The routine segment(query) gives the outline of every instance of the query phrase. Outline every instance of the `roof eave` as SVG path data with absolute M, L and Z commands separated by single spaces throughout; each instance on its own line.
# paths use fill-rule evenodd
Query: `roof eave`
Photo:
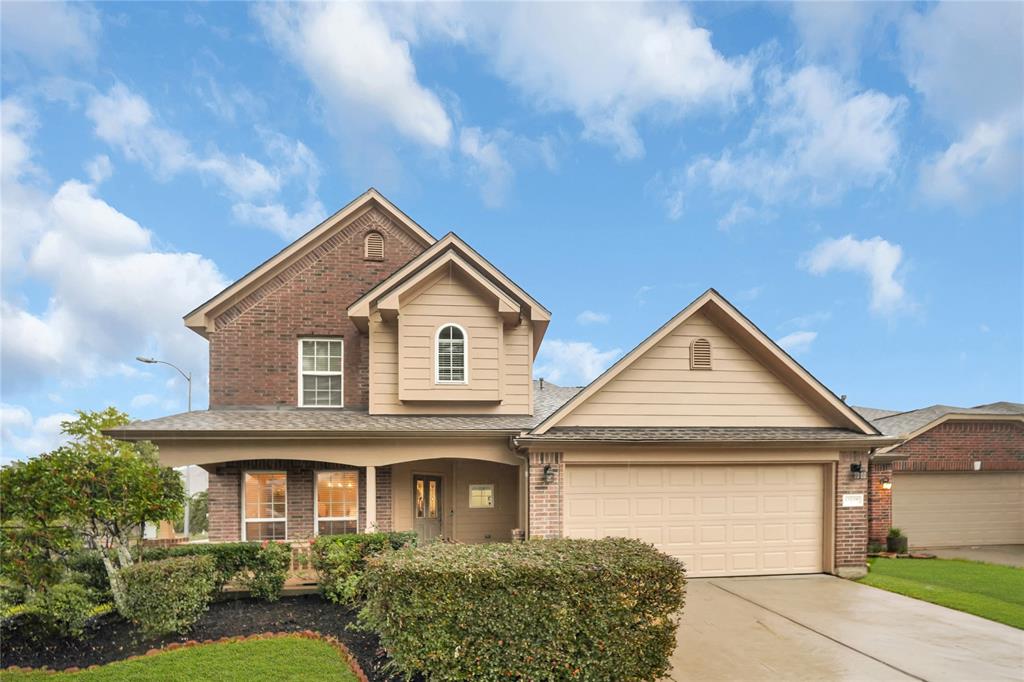
M 208 440 L 357 440 L 435 438 L 488 437 L 495 436 L 508 437 L 523 433 L 523 429 L 497 429 L 417 430 L 386 431 L 296 430 L 146 430 L 130 430 L 108 429 L 101 433 L 119 440 L 130 441 L 149 441 L 158 442 Z
M 863 438 L 829 439 L 769 439 L 747 440 L 736 439 L 732 440 L 710 439 L 665 439 L 591 438 L 561 438 L 531 435 L 527 435 L 516 438 L 516 442 L 528 445 L 568 445 L 572 444 L 595 445 L 609 444 L 620 445 L 662 445 L 683 446 L 698 445 L 704 447 L 819 447 L 823 446 L 838 447 L 869 447 L 874 448 L 901 441 L 893 438 L 868 436 Z

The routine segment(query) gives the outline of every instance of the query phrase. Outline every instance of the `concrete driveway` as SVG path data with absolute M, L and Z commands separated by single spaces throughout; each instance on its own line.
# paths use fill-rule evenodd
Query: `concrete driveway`
M 972 560 L 1018 567 L 1024 567 L 1024 544 L 1010 545 L 971 546 L 937 548 L 928 548 L 921 550 L 933 554 L 941 558 L 951 558 Z
M 1024 631 L 967 614 L 831 576 L 815 575 L 765 578 L 693 579 L 688 583 L 686 604 L 673 659 L 672 680 L 1009 680 L 1024 681 Z

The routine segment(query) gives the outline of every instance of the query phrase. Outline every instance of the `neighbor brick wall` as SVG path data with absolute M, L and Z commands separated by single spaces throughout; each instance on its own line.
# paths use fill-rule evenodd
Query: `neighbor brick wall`
M 241 502 L 242 472 L 247 470 L 284 471 L 287 475 L 287 515 L 289 540 L 302 540 L 312 536 L 314 520 L 313 498 L 314 472 L 321 470 L 359 470 L 358 528 L 364 530 L 366 522 L 365 508 L 366 492 L 365 469 L 329 463 L 295 460 L 250 460 L 204 465 L 209 474 L 208 495 L 209 539 L 214 542 L 237 541 L 241 540 Z M 376 467 L 377 491 L 377 528 L 383 531 L 392 531 L 391 467 Z
M 558 538 L 562 537 L 563 521 L 563 486 L 565 471 L 562 453 L 556 452 L 531 452 L 529 456 L 529 538 Z M 553 475 L 551 482 L 544 481 L 544 466 L 550 464 Z
M 896 483 L 890 491 L 881 489 L 881 479 L 887 477 L 894 482 L 893 474 L 917 472 L 974 472 L 974 461 L 981 461 L 981 471 L 1024 471 L 1024 425 L 1019 422 L 966 420 L 945 422 L 894 449 L 891 453 L 908 456 L 906 460 L 894 461 L 891 466 L 872 463 L 870 510 L 870 541 L 883 543 L 892 521 L 892 494 L 898 494 Z
M 868 509 L 867 504 L 868 482 L 867 478 L 857 479 L 852 478 L 850 467 L 852 463 L 860 463 L 863 471 L 868 472 L 868 451 L 843 451 L 840 455 L 836 470 L 835 491 L 835 572 L 852 569 L 863 570 L 866 564 L 866 554 L 868 538 Z M 864 494 L 866 506 L 842 508 L 842 498 L 843 494 Z
M 348 306 L 374 286 L 424 250 L 407 232 L 377 210 L 372 208 L 262 287 L 216 317 L 216 330 L 209 335 L 210 373 L 210 407 L 296 405 L 298 397 L 298 338 L 306 336 L 340 337 L 344 339 L 343 383 L 345 407 L 365 407 L 368 403 L 368 350 L 365 336 L 358 331 L 346 314 Z M 384 261 L 365 260 L 363 238 L 372 229 L 381 232 L 386 240 Z

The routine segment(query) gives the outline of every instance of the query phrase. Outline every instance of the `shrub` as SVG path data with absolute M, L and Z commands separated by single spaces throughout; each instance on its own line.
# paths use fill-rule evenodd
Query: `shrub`
M 156 548 L 147 548 L 142 551 L 141 558 L 145 561 L 159 560 L 176 557 L 209 556 L 214 561 L 216 589 L 221 590 L 226 582 L 236 579 L 243 571 L 250 570 L 258 563 L 262 547 L 256 542 L 237 542 L 235 543 L 198 543 Z
M 54 636 L 61 636 L 78 638 L 83 634 L 85 626 L 94 609 L 94 605 L 86 588 L 80 584 L 68 582 L 54 585 L 44 592 L 37 592 L 13 615 L 14 627 L 23 637 L 33 640 L 39 640 Z
M 207 556 L 192 556 L 171 558 L 157 561 L 137 563 L 122 570 L 120 576 L 125 594 L 125 611 L 123 615 L 137 624 L 148 634 L 162 634 L 187 631 L 206 611 L 215 589 L 217 573 L 213 559 Z
M 111 597 L 109 578 L 104 565 L 102 557 L 95 551 L 82 550 L 70 555 L 66 560 L 67 572 L 65 580 L 80 584 L 89 589 L 93 596 L 93 600 L 97 602 L 105 602 L 110 601 Z
M 413 532 L 376 532 L 378 533 L 320 536 L 313 542 L 311 550 L 313 567 L 318 572 L 321 589 L 325 597 L 336 603 L 355 604 L 360 578 L 364 570 L 367 558 L 384 551 L 415 545 L 417 535 Z
M 902 537 L 902 531 L 898 528 L 893 527 L 889 529 L 887 537 L 890 538 L 895 538 Z
M 437 680 L 553 679 L 652 680 L 666 676 L 684 596 L 685 575 L 682 563 L 639 541 L 611 538 L 602 540 L 545 540 L 514 544 L 457 545 L 439 544 L 382 554 L 368 560 L 360 585 L 365 602 L 359 617 L 362 624 L 377 632 L 397 672 L 409 677 L 419 673 Z
M 255 559 L 241 576 L 241 582 L 249 591 L 251 596 L 269 601 L 275 601 L 279 598 L 283 588 L 291 562 L 291 548 L 287 543 L 269 542 L 264 544 Z

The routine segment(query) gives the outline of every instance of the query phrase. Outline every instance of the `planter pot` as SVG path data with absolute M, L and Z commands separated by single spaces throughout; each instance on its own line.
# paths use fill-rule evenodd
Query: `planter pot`
M 887 537 L 886 542 L 888 551 L 893 553 L 904 554 L 908 552 L 908 538 L 904 535 L 899 537 Z

